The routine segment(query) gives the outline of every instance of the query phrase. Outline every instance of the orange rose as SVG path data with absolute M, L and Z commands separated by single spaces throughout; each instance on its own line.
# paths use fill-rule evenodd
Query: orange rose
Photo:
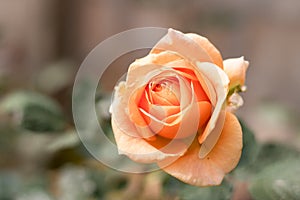
M 229 86 L 244 85 L 245 73 L 248 63 L 242 58 L 224 62 L 218 50 L 205 38 L 196 34 L 185 34 L 169 28 L 168 33 L 160 40 L 146 57 L 137 60 L 130 65 L 126 80 L 120 83 L 115 89 L 115 95 L 111 106 L 112 120 L 112 126 L 119 153 L 127 155 L 131 159 L 137 162 L 150 163 L 156 163 L 166 172 L 189 184 L 201 186 L 215 185 L 220 184 L 225 174 L 231 171 L 237 164 L 241 156 L 242 144 L 242 131 L 236 116 L 230 112 L 228 108 L 231 104 L 230 97 L 236 94 L 239 90 L 229 93 Z

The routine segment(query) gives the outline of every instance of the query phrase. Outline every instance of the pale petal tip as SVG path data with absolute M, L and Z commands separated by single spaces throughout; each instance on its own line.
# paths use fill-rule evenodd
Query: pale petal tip
M 204 159 L 206 155 L 207 155 L 205 150 L 203 149 L 206 149 L 204 145 L 201 145 L 201 147 L 198 154 L 199 159 Z

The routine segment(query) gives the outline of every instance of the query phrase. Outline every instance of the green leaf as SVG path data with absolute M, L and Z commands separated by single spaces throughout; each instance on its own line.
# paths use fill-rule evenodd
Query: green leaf
M 252 178 L 252 176 L 256 174 L 262 170 L 266 167 L 276 162 L 280 162 L 288 158 L 295 159 L 300 159 L 300 155 L 299 152 L 292 148 L 280 144 L 268 143 L 270 144 L 265 144 L 261 145 L 257 144 L 257 152 L 256 152 L 252 154 L 248 152 L 242 152 L 248 155 L 248 158 L 246 156 L 245 159 L 249 159 L 250 161 L 238 165 L 238 167 L 230 174 L 232 175 L 236 178 L 240 180 L 245 180 L 247 181 Z M 251 155 L 253 155 L 253 158 L 251 158 Z M 242 156 L 241 160 L 242 158 L 243 160 L 243 154 Z
M 253 133 L 246 125 L 242 120 L 239 120 L 242 128 L 243 136 L 243 148 L 241 158 L 237 167 L 246 167 L 253 163 L 257 157 L 259 150 L 259 144 L 257 143 Z
M 230 175 L 234 176 L 234 178 L 241 180 L 246 180 L 251 176 L 253 165 L 254 165 L 258 164 L 255 162 L 258 156 L 261 147 L 260 146 L 256 141 L 254 134 L 246 125 L 242 120 L 239 120 L 242 128 L 243 136 L 243 146 L 241 158 L 237 166 L 230 174 Z
M 233 187 L 233 185 L 225 180 L 219 186 L 201 187 L 194 186 L 184 183 L 173 177 L 167 174 L 163 185 L 164 191 L 164 192 L 168 194 L 172 194 L 171 198 L 175 198 L 179 196 L 181 200 L 197 200 L 201 199 L 206 200 L 230 200 L 232 195 Z
M 182 199 L 187 200 L 195 200 L 204 199 L 211 200 L 209 199 L 216 200 L 230 200 L 232 195 L 233 186 L 229 183 L 227 181 L 223 181 L 221 185 L 217 186 L 205 187 L 202 188 L 188 185 L 184 186 L 183 190 L 182 190 L 180 195 Z
M 290 158 L 283 161 L 273 163 L 273 164 L 269 165 L 263 169 L 260 173 L 256 174 L 250 184 L 249 190 L 252 196 L 255 200 L 278 200 L 276 199 L 285 200 L 295 200 L 300 199 L 300 181 L 299 177 L 300 171 L 300 159 L 292 159 Z
M 253 172 L 256 172 L 261 170 L 265 168 L 266 166 L 275 164 L 273 163 L 275 162 L 280 162 L 289 158 L 292 159 L 299 159 L 300 157 L 300 156 L 299 152 L 294 149 L 290 147 L 285 146 L 281 144 L 275 144 L 272 143 L 268 144 L 264 144 L 260 149 L 256 159 L 256 162 L 252 165 L 250 167 Z
M 0 112 L 11 114 L 16 123 L 25 129 L 36 132 L 50 132 L 61 131 L 65 126 L 65 120 L 62 112 L 59 106 L 55 101 L 48 97 L 41 94 L 27 91 L 14 92 L 16 93 L 8 94 L 0 103 Z
M 18 174 L 7 171 L 2 170 L 0 173 L 0 199 L 3 200 L 7 199 L 7 200 L 11 199 L 15 199 L 15 198 L 19 191 L 22 187 L 21 178 Z

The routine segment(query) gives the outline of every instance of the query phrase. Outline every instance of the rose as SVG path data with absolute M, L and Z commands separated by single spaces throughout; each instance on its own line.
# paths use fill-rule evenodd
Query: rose
M 230 112 L 238 107 L 241 103 L 237 105 L 235 101 L 238 92 L 242 91 L 248 62 L 244 61 L 243 57 L 237 59 L 223 60 L 218 50 L 205 38 L 196 34 L 185 34 L 169 28 L 168 33 L 160 40 L 146 57 L 137 60 L 130 65 L 126 79 L 117 85 L 111 107 L 112 119 L 112 126 L 117 146 L 120 154 L 124 154 L 136 162 L 149 163 L 156 163 L 166 172 L 189 184 L 203 186 L 220 184 L 225 174 L 234 169 L 240 159 L 242 147 L 242 131 L 239 123 L 234 114 Z

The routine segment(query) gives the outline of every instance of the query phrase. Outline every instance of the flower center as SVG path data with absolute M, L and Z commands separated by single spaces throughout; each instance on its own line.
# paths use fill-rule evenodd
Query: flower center
M 154 104 L 163 105 L 179 105 L 180 93 L 179 85 L 178 84 L 178 80 L 169 77 L 169 78 L 151 81 L 148 85 L 148 95 L 150 98 L 150 102 Z
M 155 86 L 151 89 L 155 92 L 159 92 L 163 89 L 162 84 L 158 83 L 159 84 L 155 84 Z

